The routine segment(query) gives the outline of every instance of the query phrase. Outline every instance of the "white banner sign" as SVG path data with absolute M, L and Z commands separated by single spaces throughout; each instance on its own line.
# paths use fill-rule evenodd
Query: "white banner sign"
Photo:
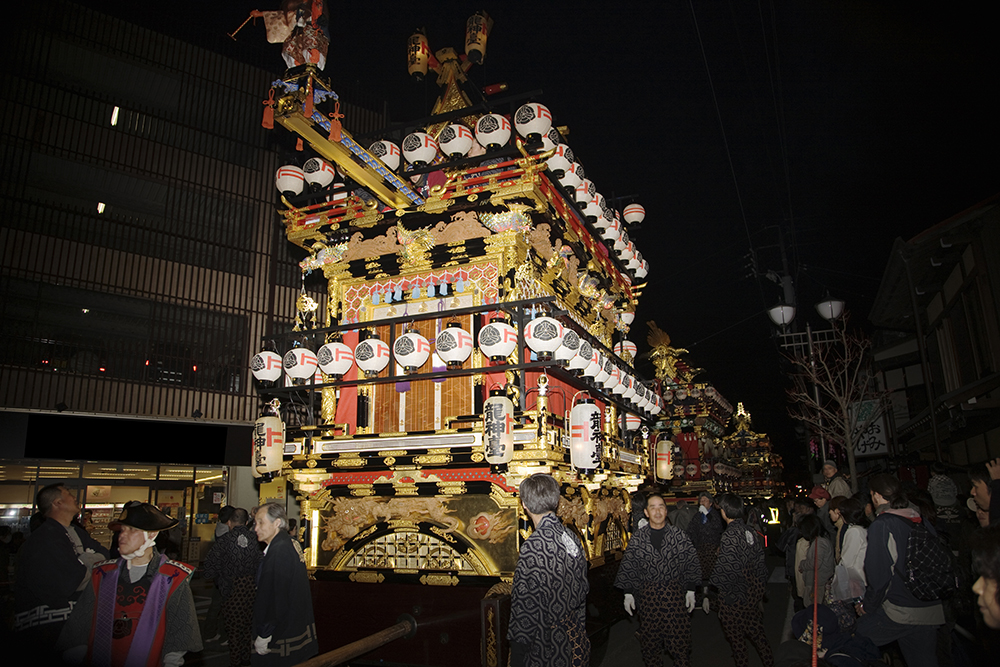
M 855 447 L 855 456 L 859 458 L 888 455 L 887 433 L 884 414 L 873 421 L 864 432 L 859 432 L 856 428 L 853 436 Z M 873 400 L 853 404 L 851 408 L 852 421 L 857 424 L 865 422 L 876 404 Z

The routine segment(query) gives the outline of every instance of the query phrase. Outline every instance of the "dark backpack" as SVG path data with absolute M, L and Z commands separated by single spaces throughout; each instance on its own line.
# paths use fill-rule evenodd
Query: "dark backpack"
M 919 600 L 927 602 L 948 599 L 958 590 L 958 576 L 952 553 L 938 536 L 922 522 L 915 523 L 901 517 L 896 517 L 911 525 L 907 545 L 906 564 L 897 563 L 897 569 L 910 593 Z

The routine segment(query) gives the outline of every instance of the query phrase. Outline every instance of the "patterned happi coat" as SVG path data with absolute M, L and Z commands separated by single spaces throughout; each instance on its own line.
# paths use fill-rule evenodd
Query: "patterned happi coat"
M 522 545 L 513 581 L 508 640 L 526 646 L 524 667 L 584 667 L 589 664 L 590 645 L 585 626 L 586 616 L 585 608 L 589 585 L 587 577 L 588 561 L 578 538 L 567 529 L 553 513 L 541 518 L 534 532 Z
M 733 520 L 723 533 L 714 569 L 711 578 L 711 583 L 718 588 L 721 599 L 728 604 L 750 605 L 755 604 L 762 598 L 767 579 L 767 571 L 763 549 L 760 545 L 756 533 L 740 519 Z
M 701 582 L 701 567 L 696 550 L 689 537 L 683 530 L 669 525 L 665 526 L 662 544 L 655 550 L 651 540 L 652 528 L 647 524 L 633 533 L 619 568 L 614 586 L 635 596 L 640 619 L 640 629 L 637 633 L 645 663 L 649 665 L 662 665 L 662 653 L 665 647 L 670 653 L 675 665 L 682 666 L 689 665 L 690 647 L 690 618 L 685 606 L 685 594 Z

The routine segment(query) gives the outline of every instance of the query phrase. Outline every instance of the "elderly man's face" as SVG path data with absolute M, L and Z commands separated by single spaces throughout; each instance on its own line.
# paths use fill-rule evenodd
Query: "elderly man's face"
M 713 503 L 711 499 L 705 496 L 699 497 L 699 504 L 704 507 L 711 509 Z

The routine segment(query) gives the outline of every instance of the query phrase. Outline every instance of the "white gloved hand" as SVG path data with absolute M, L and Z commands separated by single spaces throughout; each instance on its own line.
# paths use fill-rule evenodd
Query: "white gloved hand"
M 695 595 L 694 591 L 687 591 L 685 598 L 685 602 L 686 608 L 688 613 L 692 613 L 695 607 Z
M 106 560 L 105 556 L 88 548 L 78 556 L 78 560 L 89 569 L 92 569 L 96 563 Z
M 270 634 L 267 638 L 258 636 L 254 641 L 254 648 L 257 654 L 262 655 L 266 655 L 269 651 L 267 647 L 272 637 Z
M 624 608 L 629 615 L 632 616 L 635 609 L 635 604 L 634 595 L 626 593 L 624 597 Z

